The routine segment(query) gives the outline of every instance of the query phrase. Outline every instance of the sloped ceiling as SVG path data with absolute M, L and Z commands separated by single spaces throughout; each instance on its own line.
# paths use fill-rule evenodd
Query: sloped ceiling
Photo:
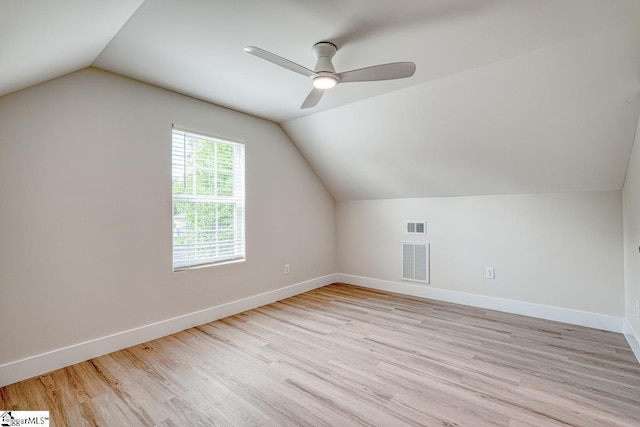
M 302 150 L 338 200 L 358 199 L 609 190 L 622 188 L 638 116 L 638 74 L 638 43 L 640 36 L 637 28 L 615 27 L 512 58 L 309 116 L 285 122 L 283 127 Z M 634 67 L 629 66 L 629 58 L 635 58 Z
M 107 2 L 80 0 L 20 0 L 0 2 L 0 95 L 91 65 L 280 123 L 337 200 L 621 189 L 640 111 L 640 0 L 518 0 L 404 0 L 393 2 L 385 0 L 232 0 L 120 0 Z M 243 46 L 256 45 L 311 68 L 315 65 L 310 46 L 327 39 L 340 47 L 333 63 L 341 71 L 394 61 L 414 61 L 418 70 L 412 78 L 388 82 L 342 84 L 327 93 L 314 110 L 298 109 L 310 88 L 308 79 L 243 53 Z
M 0 5 L 0 96 L 5 94 L 90 66 L 144 0 L 111 0 L 107 2 L 94 0 L 1 0 Z

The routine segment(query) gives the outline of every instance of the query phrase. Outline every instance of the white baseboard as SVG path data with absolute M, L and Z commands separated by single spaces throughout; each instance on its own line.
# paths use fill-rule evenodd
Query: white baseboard
M 640 336 L 631 326 L 625 318 L 623 332 L 627 341 L 629 344 L 635 356 L 640 364 Z
M 277 301 L 324 286 L 337 282 L 337 274 L 324 276 L 256 295 L 162 321 L 73 345 L 5 364 L 0 365 L 0 387 L 109 353 L 165 336 L 193 327 Z
M 614 316 L 520 301 L 434 288 L 427 285 L 422 285 L 376 279 L 345 274 L 338 274 L 338 282 L 419 297 L 488 309 L 577 325 L 615 332 L 622 333 L 624 318 Z

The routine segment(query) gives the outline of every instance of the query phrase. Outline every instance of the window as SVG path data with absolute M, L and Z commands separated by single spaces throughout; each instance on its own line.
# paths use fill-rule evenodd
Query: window
M 245 247 L 244 144 L 196 134 L 174 129 L 172 135 L 173 257 L 173 271 L 186 268 L 234 260 L 245 259 Z

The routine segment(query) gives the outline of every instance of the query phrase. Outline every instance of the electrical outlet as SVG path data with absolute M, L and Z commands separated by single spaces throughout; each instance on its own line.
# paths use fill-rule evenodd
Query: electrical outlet
M 486 267 L 485 272 L 485 277 L 488 279 L 495 279 L 495 268 L 493 267 Z
M 640 317 L 640 299 L 636 299 L 636 314 L 639 319 Z
M 290 266 L 289 264 L 285 264 L 284 269 L 284 274 L 290 274 Z

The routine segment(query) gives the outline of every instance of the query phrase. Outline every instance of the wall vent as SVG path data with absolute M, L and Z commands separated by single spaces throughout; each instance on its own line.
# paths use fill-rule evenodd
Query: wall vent
M 402 245 L 402 280 L 425 283 L 429 283 L 429 272 L 430 268 L 429 261 L 429 243 L 403 242 Z
M 426 233 L 426 221 L 407 221 L 406 224 L 406 228 L 405 230 L 406 234 L 414 234 L 425 235 Z

